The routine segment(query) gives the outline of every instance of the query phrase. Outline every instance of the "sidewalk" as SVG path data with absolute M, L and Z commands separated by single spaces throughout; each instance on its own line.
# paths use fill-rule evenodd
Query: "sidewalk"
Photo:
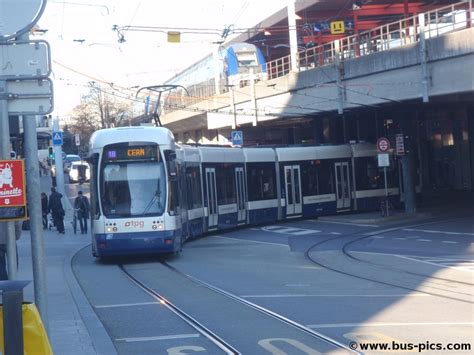
M 55 230 L 44 230 L 44 262 L 46 270 L 46 288 L 48 308 L 49 331 L 48 332 L 51 345 L 55 354 L 66 355 L 116 354 L 116 351 L 107 333 L 91 307 L 75 278 L 71 266 L 71 260 L 76 252 L 90 244 L 90 239 L 89 235 L 74 234 L 71 226 L 72 214 L 72 208 L 65 195 L 62 200 L 66 212 L 65 221 L 65 235 L 60 234 Z M 18 280 L 33 280 L 32 262 L 31 255 L 30 231 L 24 231 L 18 243 L 19 265 Z M 32 283 L 25 288 L 24 301 L 34 302 L 34 287 Z M 41 178 L 41 190 L 50 195 L 51 178 L 48 176 Z

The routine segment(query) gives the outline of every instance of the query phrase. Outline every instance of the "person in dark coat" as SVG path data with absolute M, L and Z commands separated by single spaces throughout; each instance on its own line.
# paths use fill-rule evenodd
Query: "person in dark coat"
M 41 199 L 42 215 L 43 229 L 47 229 L 48 225 L 48 198 L 46 194 L 47 193 L 42 192 L 41 195 Z
M 78 196 L 75 198 L 74 207 L 77 212 L 77 216 L 79 220 L 81 232 L 81 234 L 87 234 L 87 220 L 89 216 L 89 209 L 90 211 L 88 197 L 84 196 L 82 191 L 78 191 Z
M 63 234 L 65 233 L 64 222 L 64 218 L 65 212 L 63 208 L 62 201 L 61 203 L 62 194 L 58 193 L 53 186 L 51 189 L 51 194 L 49 198 L 49 204 L 48 209 L 51 213 L 54 223 L 57 228 L 59 233 Z

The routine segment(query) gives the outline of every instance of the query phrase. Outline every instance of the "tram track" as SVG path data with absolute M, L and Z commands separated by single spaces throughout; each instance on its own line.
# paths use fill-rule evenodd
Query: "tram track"
M 265 322 L 274 322 L 275 320 L 281 325 L 278 327 L 289 327 L 307 337 L 314 339 L 316 343 L 320 342 L 324 344 L 325 351 L 320 353 L 325 353 L 330 349 L 336 349 L 340 353 L 360 354 L 360 353 L 337 341 L 305 326 L 282 315 L 263 307 L 242 298 L 238 296 L 183 272 L 177 269 L 165 261 L 161 261 L 160 264 L 174 275 L 174 280 L 177 276 L 184 280 L 190 282 L 195 286 L 231 301 L 242 306 L 248 310 L 254 311 L 268 319 Z M 202 322 L 198 321 L 196 317 L 191 315 L 173 303 L 154 287 L 146 284 L 136 276 L 122 264 L 118 266 L 131 282 L 150 295 L 159 302 L 166 307 L 227 354 L 240 354 L 244 353 L 218 335 Z M 182 284 L 178 279 L 176 282 Z
M 120 263 L 119 267 L 122 272 L 126 275 L 131 282 L 155 299 L 193 328 L 200 334 L 202 335 L 227 354 L 232 355 L 241 355 L 239 351 L 201 323 L 179 308 L 155 290 L 149 287 L 135 277 Z
M 374 236 L 398 231 L 403 229 L 420 227 L 438 223 L 449 222 L 465 218 L 466 216 L 460 217 L 421 223 L 415 225 L 394 227 L 368 231 L 366 230 L 330 238 L 320 241 L 308 248 L 305 254 L 306 258 L 315 264 L 325 269 L 355 278 L 377 283 L 398 288 L 461 302 L 473 304 L 472 296 L 472 292 L 460 292 L 449 289 L 449 285 L 458 285 L 466 287 L 474 287 L 472 283 L 465 282 L 401 269 L 362 259 L 355 256 L 348 251 L 349 247 L 359 242 Z M 340 258 L 332 257 L 325 261 L 317 250 L 328 245 L 326 243 L 339 243 L 340 256 L 344 256 L 346 260 L 352 261 L 350 267 L 352 270 L 356 268 L 354 263 L 365 266 L 364 272 L 368 266 L 376 270 L 386 271 L 390 273 L 419 279 L 411 283 L 414 283 L 419 286 L 424 283 L 424 289 L 410 286 L 408 280 L 406 284 L 400 282 L 396 283 L 385 280 L 381 276 L 377 277 L 361 273 L 350 272 L 347 270 L 348 266 L 344 266 L 341 262 Z M 437 281 L 431 285 L 426 285 L 427 281 Z M 444 282 L 437 286 L 436 282 Z M 448 288 L 438 287 L 439 286 L 448 286 Z

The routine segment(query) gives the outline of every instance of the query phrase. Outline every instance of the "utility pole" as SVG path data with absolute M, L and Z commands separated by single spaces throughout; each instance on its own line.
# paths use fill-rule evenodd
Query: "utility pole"
M 65 197 L 64 184 L 63 159 L 62 154 L 62 145 L 53 144 L 54 159 L 55 165 L 56 183 L 57 187 L 57 191 L 61 193 Z M 59 126 L 59 118 L 54 118 L 53 121 L 53 134 L 60 131 Z
M 0 159 L 10 159 L 10 132 L 8 114 L 8 94 L 5 80 L 0 80 L 0 155 Z M 14 227 L 14 222 L 2 222 L 0 225 L 0 233 L 4 233 L 6 237 L 7 267 L 8 265 L 8 276 L 10 280 L 15 280 L 17 275 L 16 241 Z
M 31 246 L 34 289 L 35 303 L 39 310 L 45 329 L 49 330 L 47 305 L 46 294 L 46 279 L 44 255 L 44 241 L 42 221 L 41 194 L 38 159 L 37 138 L 35 116 L 27 116 L 23 116 L 24 140 L 24 156 L 26 160 L 27 195 L 28 207 L 30 222 Z

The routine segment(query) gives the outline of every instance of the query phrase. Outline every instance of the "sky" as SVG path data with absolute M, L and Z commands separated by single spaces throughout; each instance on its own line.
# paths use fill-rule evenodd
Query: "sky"
M 40 29 L 47 30 L 45 34 L 29 38 L 48 40 L 51 48 L 55 101 L 54 117 L 68 116 L 70 112 L 80 101 L 81 94 L 87 93 L 91 82 L 105 82 L 110 88 L 130 88 L 131 95 L 140 87 L 160 84 L 206 55 L 212 52 L 212 42 L 219 41 L 223 29 L 231 25 L 235 28 L 249 28 L 286 6 L 289 0 L 176 0 L 170 1 L 154 0 L 48 0 L 45 11 L 37 24 Z M 164 27 L 172 28 L 215 29 L 212 34 L 181 33 L 181 43 L 168 43 Z M 117 32 L 112 30 L 114 25 L 159 27 L 156 32 L 123 31 L 125 42 L 119 44 Z

